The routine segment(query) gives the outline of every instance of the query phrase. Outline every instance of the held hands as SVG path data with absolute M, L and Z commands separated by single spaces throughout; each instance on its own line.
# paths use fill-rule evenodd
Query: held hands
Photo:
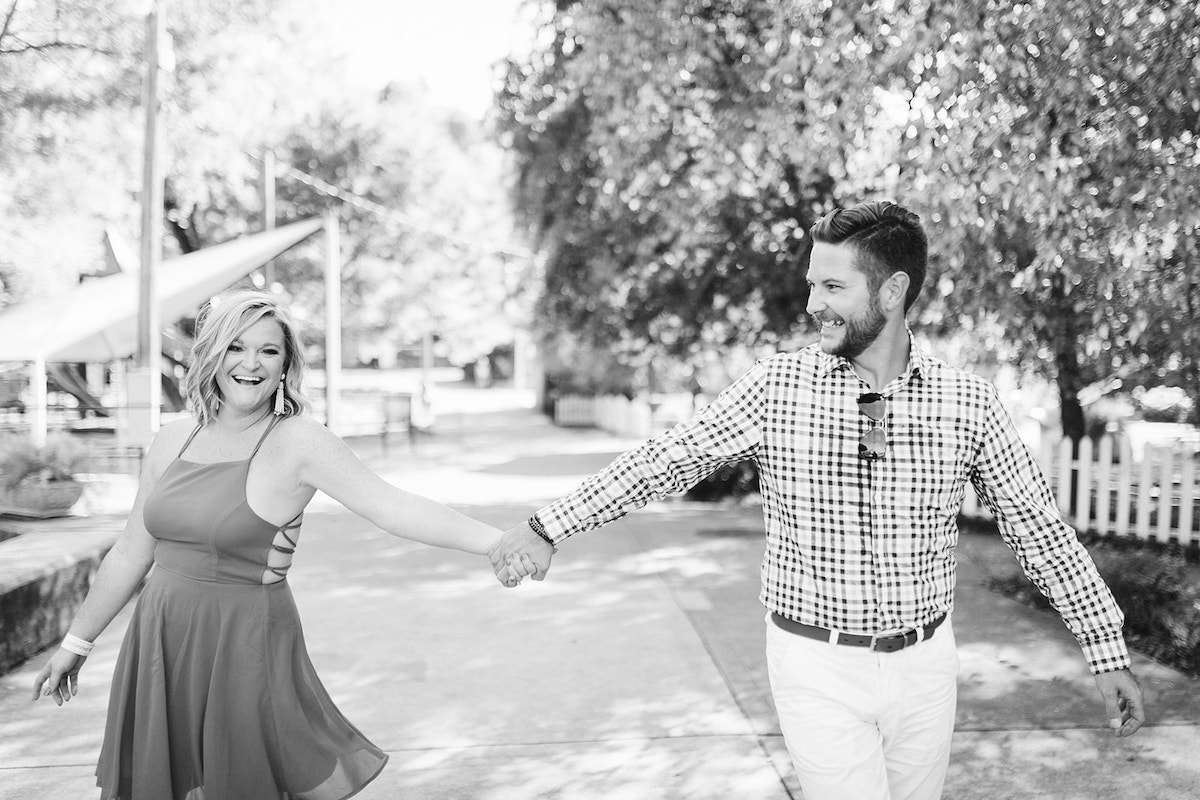
M 51 696 L 60 707 L 78 693 L 78 674 L 87 658 L 60 648 L 50 659 L 34 679 L 33 691 L 31 702 L 38 700 L 42 696 Z
M 1118 737 L 1126 737 L 1134 734 L 1145 723 L 1145 708 L 1142 689 L 1129 668 L 1097 674 L 1095 679 L 1101 695 L 1104 701 L 1110 727 Z
M 537 573 L 537 567 L 526 553 L 516 553 L 505 557 L 498 568 L 494 562 L 493 566 L 496 571 L 496 578 L 504 585 L 509 588 L 514 588 L 520 584 L 523 578 Z
M 511 588 L 519 584 L 524 577 L 529 576 L 538 581 L 544 580 L 549 568 L 555 548 L 531 530 L 526 523 L 521 523 L 505 532 L 497 542 L 487 552 L 498 581 Z

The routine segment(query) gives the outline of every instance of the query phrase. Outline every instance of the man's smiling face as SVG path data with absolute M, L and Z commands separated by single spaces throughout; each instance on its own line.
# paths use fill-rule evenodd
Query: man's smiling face
M 853 360 L 873 343 L 885 326 L 887 320 L 880 307 L 877 292 L 872 289 L 866 274 L 855 266 L 855 251 L 852 246 L 814 242 L 807 277 L 810 293 L 807 311 L 820 324 L 820 346 L 825 352 Z

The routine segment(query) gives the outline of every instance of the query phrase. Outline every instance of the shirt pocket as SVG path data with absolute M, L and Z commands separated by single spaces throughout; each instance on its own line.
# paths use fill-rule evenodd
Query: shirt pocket
M 951 424 L 921 421 L 913 421 L 898 427 L 892 445 L 895 456 L 895 499 L 901 507 L 907 506 L 914 514 L 957 514 L 964 498 L 969 467 L 972 457 L 971 441 L 967 433 Z

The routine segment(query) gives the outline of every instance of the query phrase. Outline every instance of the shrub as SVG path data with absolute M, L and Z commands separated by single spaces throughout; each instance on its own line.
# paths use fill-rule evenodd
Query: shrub
M 1141 412 L 1142 418 L 1149 422 L 1183 423 L 1191 410 L 1192 402 L 1183 388 L 1159 386 L 1143 391 L 1134 393 L 1134 397 Z
M 1152 657 L 1189 675 L 1200 676 L 1200 581 L 1195 576 L 1195 568 L 1188 565 L 1196 554 L 1176 547 L 1140 541 L 1081 536 L 1102 576 L 1125 615 L 1125 632 L 1130 644 Z M 987 588 L 1035 607 L 1048 609 L 1050 604 L 1037 588 L 1019 571 L 989 578 Z
M 46 444 L 41 446 L 35 445 L 27 436 L 7 435 L 0 439 L 0 484 L 10 488 L 29 477 L 42 482 L 69 480 L 78 472 L 87 456 L 86 450 L 69 436 L 60 434 L 48 437 Z

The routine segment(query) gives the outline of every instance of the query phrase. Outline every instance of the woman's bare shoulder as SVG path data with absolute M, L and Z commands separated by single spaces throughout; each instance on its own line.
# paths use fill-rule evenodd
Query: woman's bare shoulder
M 280 444 L 290 451 L 302 454 L 309 453 L 315 449 L 323 449 L 340 440 L 324 425 L 315 418 L 305 415 L 295 415 L 281 420 L 276 426 L 277 437 L 271 436 Z
M 277 430 L 290 438 L 317 438 L 330 434 L 329 430 L 316 418 L 306 414 L 300 414 L 283 418 L 276 425 Z
M 266 441 L 264 450 L 269 449 L 271 458 L 276 458 L 281 470 L 293 475 L 301 482 L 305 480 L 302 476 L 309 475 L 314 466 L 336 463 L 338 452 L 346 446 L 327 428 L 311 416 L 295 415 L 276 423 L 275 430 Z
M 154 436 L 146 452 L 146 459 L 152 470 L 161 471 L 178 455 L 188 437 L 196 427 L 196 421 L 190 417 L 186 417 L 164 424 Z
M 153 439 L 150 447 L 151 451 L 158 449 L 178 449 L 197 426 L 197 423 L 191 416 L 174 420 L 163 425 Z

